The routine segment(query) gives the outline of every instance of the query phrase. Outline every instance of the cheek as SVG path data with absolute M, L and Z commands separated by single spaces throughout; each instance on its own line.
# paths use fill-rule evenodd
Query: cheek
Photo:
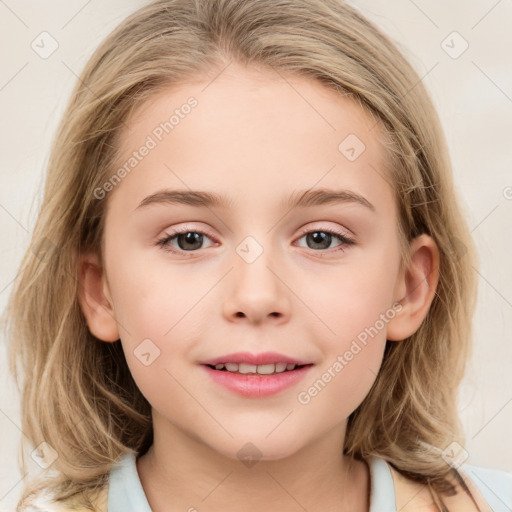
M 183 267 L 179 265 L 166 264 L 165 258 L 161 258 L 157 261 L 152 261 L 147 258 L 126 255 L 121 264 L 116 266 L 111 273 L 112 281 L 115 285 L 114 291 L 115 313 L 116 319 L 125 333 L 124 340 L 130 340 L 131 344 L 139 342 L 144 338 L 151 338 L 157 340 L 163 340 L 171 337 L 179 329 L 180 325 L 188 320 L 187 313 L 199 302 L 210 286 L 200 272 L 187 272 L 185 279 Z
M 398 264 L 388 255 L 387 260 L 383 254 L 376 254 L 374 258 L 362 259 L 355 265 L 342 267 L 328 279 L 318 282 L 318 288 L 311 288 L 308 297 L 322 322 L 316 322 L 312 333 L 324 353 L 321 367 L 312 382 L 305 383 L 303 389 L 303 400 L 298 403 L 308 404 L 315 402 L 312 408 L 331 403 L 339 403 L 342 409 L 337 409 L 335 414 L 341 418 L 345 417 L 355 410 L 370 390 L 381 365 L 386 342 L 386 333 L 387 325 L 396 315 L 396 311 L 393 307 L 393 292 Z
M 393 303 L 393 292 L 399 265 L 391 258 L 377 254 L 372 258 L 365 256 L 353 264 L 342 265 L 334 272 L 320 276 L 316 287 L 311 287 L 307 293 L 309 303 L 313 304 L 312 310 L 318 312 L 318 316 L 325 324 L 325 339 L 332 345 L 341 349 L 353 339 L 359 337 L 364 338 L 364 332 L 370 328 L 375 337 L 381 336 L 385 338 L 386 333 L 385 324 L 381 320 L 387 317 L 389 321 L 394 316 Z M 376 327 L 377 333 L 371 327 Z
M 348 417 L 362 402 L 370 390 L 380 369 L 386 342 L 386 318 L 392 319 L 389 313 L 387 318 L 384 297 L 377 294 L 365 294 L 358 288 L 358 295 L 350 297 L 346 295 L 336 302 L 325 303 L 323 320 L 329 324 L 329 330 L 322 327 L 323 334 L 316 337 L 318 346 L 322 348 L 323 358 L 313 377 L 304 383 L 297 397 L 298 403 L 305 407 L 309 415 L 324 415 L 326 409 L 331 410 L 332 421 L 336 423 Z
M 135 381 L 141 391 L 151 403 L 162 394 L 162 384 L 173 396 L 180 396 L 180 385 L 170 376 L 190 361 L 190 351 L 204 336 L 204 326 L 198 320 L 198 315 L 204 318 L 204 306 L 202 302 L 211 285 L 200 272 L 188 272 L 185 279 L 183 268 L 179 266 L 149 264 L 144 258 L 129 257 L 126 253 L 121 264 L 111 267 L 109 280 L 116 285 L 111 289 L 115 305 L 115 315 L 119 328 L 123 348 L 128 365 Z

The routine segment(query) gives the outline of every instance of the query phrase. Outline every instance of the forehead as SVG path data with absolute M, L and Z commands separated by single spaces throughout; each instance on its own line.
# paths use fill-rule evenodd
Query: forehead
M 392 188 L 384 170 L 385 156 L 380 125 L 353 100 L 313 79 L 266 70 L 242 67 L 233 64 L 220 73 L 160 91 L 133 111 L 119 137 L 120 157 L 116 165 L 126 167 L 130 172 L 110 195 L 122 195 L 126 207 L 135 208 L 144 197 L 162 187 L 214 191 L 231 197 L 230 204 L 268 204 L 274 196 L 282 203 L 283 194 L 314 187 L 349 188 L 378 204 L 392 199 Z M 152 147 L 130 167 L 125 165 L 144 146 Z

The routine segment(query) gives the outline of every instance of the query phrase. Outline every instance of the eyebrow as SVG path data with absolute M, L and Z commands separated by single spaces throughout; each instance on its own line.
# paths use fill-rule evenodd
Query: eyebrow
M 152 194 L 144 198 L 137 207 L 136 210 L 154 204 L 180 204 L 198 207 L 215 208 L 228 208 L 233 206 L 233 201 L 227 195 L 212 192 L 187 190 L 177 190 L 163 189 Z M 361 195 L 349 190 L 334 190 L 322 188 L 320 189 L 309 189 L 295 192 L 282 205 L 290 209 L 310 207 L 336 203 L 353 203 L 361 205 L 374 212 L 376 211 L 375 206 Z

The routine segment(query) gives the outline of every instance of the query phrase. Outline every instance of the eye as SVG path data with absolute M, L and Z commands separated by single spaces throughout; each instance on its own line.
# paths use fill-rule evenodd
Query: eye
M 164 251 L 177 254 L 189 252 L 197 252 L 197 250 L 202 248 L 204 237 L 211 239 L 211 235 L 203 231 L 185 227 L 179 230 L 174 230 L 161 239 L 157 241 L 157 245 L 161 247 Z M 341 241 L 336 250 L 344 250 L 343 246 L 355 244 L 355 241 L 347 236 L 343 233 L 334 229 L 314 229 L 316 230 L 303 231 L 299 239 L 306 237 L 306 242 L 312 244 L 313 249 L 323 250 L 328 249 L 332 242 L 334 237 Z M 174 246 L 171 242 L 176 242 L 179 247 Z
M 174 230 L 172 233 L 168 234 L 163 238 L 157 241 L 157 245 L 167 252 L 177 253 L 188 252 L 196 252 L 196 250 L 201 248 L 204 238 L 205 237 L 210 238 L 208 233 L 195 229 L 193 230 L 186 227 L 180 230 Z M 170 243 L 175 241 L 178 245 L 178 249 L 174 248 Z
M 328 249 L 331 244 L 333 237 L 338 239 L 341 243 L 337 247 L 336 251 L 340 250 L 345 251 L 344 246 L 355 244 L 354 240 L 350 238 L 340 231 L 333 229 L 316 229 L 303 232 L 303 233 L 299 240 L 306 237 L 306 243 L 312 244 L 312 248 L 323 250 Z

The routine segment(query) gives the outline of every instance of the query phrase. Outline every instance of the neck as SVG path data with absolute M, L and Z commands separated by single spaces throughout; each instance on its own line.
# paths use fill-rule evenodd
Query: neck
M 236 512 L 243 506 L 246 512 L 270 511 L 295 512 L 300 509 L 309 510 L 367 512 L 369 508 L 369 473 L 367 465 L 360 461 L 350 459 L 342 454 L 342 450 L 346 424 L 339 425 L 321 437 L 288 456 L 275 460 L 259 459 L 257 453 L 252 458 L 249 444 L 245 449 L 249 456 L 236 459 L 224 456 L 199 440 L 191 438 L 175 426 L 156 418 L 154 413 L 154 441 L 148 452 L 137 459 L 137 470 L 151 509 L 155 512 L 194 511 L 205 507 L 210 511 Z

